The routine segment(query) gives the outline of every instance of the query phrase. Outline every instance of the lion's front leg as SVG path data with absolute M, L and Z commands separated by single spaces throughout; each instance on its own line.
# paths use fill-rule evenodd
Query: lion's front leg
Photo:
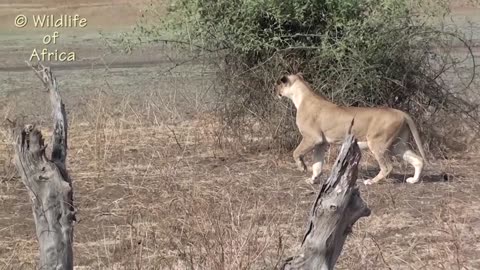
M 307 168 L 306 164 L 305 164 L 303 156 L 299 156 L 296 160 L 295 158 L 295 162 L 298 170 L 303 172 L 307 172 L 308 169 Z
M 325 153 L 329 146 L 328 143 L 319 143 L 321 144 L 317 144 L 314 148 L 313 159 L 312 172 L 312 176 L 310 180 L 308 182 L 312 184 L 320 183 L 319 182 L 322 171 L 323 163 L 324 163 Z
M 311 151 L 314 148 L 315 144 L 313 140 L 309 139 L 308 139 L 304 137 L 301 142 L 294 151 L 293 153 L 293 157 L 297 166 L 297 168 L 301 171 L 305 172 L 307 171 L 307 167 L 305 164 L 304 159 L 304 155 Z

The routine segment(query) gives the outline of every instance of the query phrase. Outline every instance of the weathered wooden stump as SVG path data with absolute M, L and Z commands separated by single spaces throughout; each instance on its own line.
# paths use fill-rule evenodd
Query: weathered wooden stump
M 40 248 L 40 258 L 39 269 L 73 269 L 73 252 L 72 248 L 73 238 L 73 224 L 75 220 L 75 211 L 73 205 L 73 193 L 72 184 L 66 169 L 67 145 L 67 122 L 65 109 L 59 94 L 56 80 L 49 68 L 39 64 L 34 67 L 29 64 L 48 90 L 52 107 L 54 126 L 52 140 L 52 149 L 50 157 L 45 154 L 46 147 L 41 132 L 32 125 L 15 128 L 13 133 L 15 141 L 15 165 L 30 196 L 36 228 L 36 233 Z
M 353 224 L 361 217 L 370 216 L 370 210 L 360 196 L 359 190 L 355 185 L 358 173 L 358 164 L 361 157 L 361 153 L 356 140 L 349 132 L 343 144 L 330 176 L 321 187 L 317 197 L 313 205 L 309 219 L 308 228 L 302 242 L 301 247 L 297 255 L 286 260 L 280 269 L 289 270 L 333 270 L 341 251 L 347 236 L 352 230 Z

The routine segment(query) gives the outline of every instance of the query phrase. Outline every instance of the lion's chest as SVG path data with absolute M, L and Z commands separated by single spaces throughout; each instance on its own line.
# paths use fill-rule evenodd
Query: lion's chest
M 303 113 L 297 113 L 296 122 L 297 127 L 302 135 L 308 137 L 321 138 L 323 137 L 323 133 L 321 123 L 317 117 Z

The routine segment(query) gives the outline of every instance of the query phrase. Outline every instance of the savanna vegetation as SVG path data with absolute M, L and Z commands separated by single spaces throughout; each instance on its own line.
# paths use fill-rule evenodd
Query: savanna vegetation
M 158 16 L 155 2 L 147 9 L 132 38 L 123 40 L 131 48 L 138 42 L 168 42 L 189 48 L 198 57 L 210 59 L 207 63 L 215 65 L 219 79 L 217 111 L 228 129 L 238 138 L 245 138 L 245 134 L 254 135 L 266 135 L 270 142 L 289 150 L 298 140 L 294 126 L 292 105 L 274 100 L 272 93 L 273 85 L 280 75 L 291 72 L 301 72 L 317 91 L 338 104 L 353 106 L 387 106 L 401 109 L 413 114 L 433 151 L 471 141 L 467 131 L 478 131 L 478 102 L 469 98 L 468 92 L 472 87 L 475 71 L 461 75 L 460 83 L 455 86 L 446 82 L 459 76 L 458 67 L 471 67 L 475 65 L 467 33 L 459 31 L 455 26 L 446 27 L 442 22 L 449 12 L 449 1 L 441 0 L 427 1 L 389 0 L 299 0 L 291 1 L 269 0 L 255 1 L 171 0 L 167 16 Z M 454 144 L 442 139 L 443 135 L 456 129 L 463 136 Z M 460 57 L 452 52 L 452 46 L 464 47 L 466 53 Z M 262 131 L 252 131 L 251 119 L 261 122 Z

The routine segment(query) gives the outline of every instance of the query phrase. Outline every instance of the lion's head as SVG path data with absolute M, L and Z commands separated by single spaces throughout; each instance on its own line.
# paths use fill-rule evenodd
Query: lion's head
M 301 73 L 297 73 L 297 74 L 284 75 L 279 79 L 277 81 L 275 87 L 275 94 L 280 98 L 284 96 L 288 97 L 292 94 L 291 92 L 291 88 L 294 84 L 296 81 L 301 80 L 303 81 L 303 77 Z

